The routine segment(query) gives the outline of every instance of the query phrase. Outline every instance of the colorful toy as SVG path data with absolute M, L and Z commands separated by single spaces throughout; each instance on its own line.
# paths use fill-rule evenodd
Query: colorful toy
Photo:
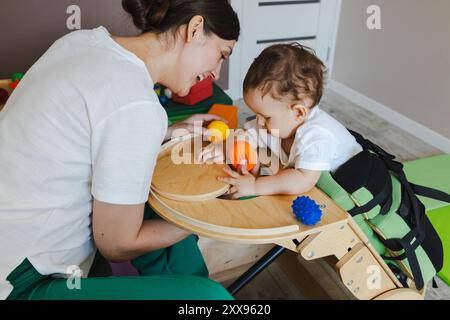
M 166 106 L 168 104 L 169 100 L 169 99 L 166 94 L 167 90 L 162 86 L 158 84 L 157 83 L 154 87 L 154 90 L 157 95 L 162 106 Z
M 213 96 L 213 81 L 211 77 L 209 77 L 199 82 L 191 88 L 190 93 L 185 97 L 181 97 L 175 94 L 172 95 L 172 100 L 178 103 L 191 106 L 196 104 Z
M 232 163 L 233 167 L 237 170 L 242 165 L 244 160 L 246 161 L 247 170 L 250 171 L 257 165 L 258 159 L 257 151 L 251 147 L 247 141 L 239 140 L 234 142 L 230 149 L 229 157 Z
M 208 114 L 212 114 L 217 115 L 227 120 L 228 121 L 228 125 L 230 129 L 236 129 L 238 125 L 238 107 L 229 105 L 218 104 L 214 104 L 211 108 Z
M 5 105 L 9 97 L 9 95 L 8 91 L 2 88 L 0 88 L 0 105 Z
M 169 98 L 164 95 L 160 96 L 159 98 L 161 105 L 165 106 L 169 101 Z
M 14 81 L 9 84 L 9 86 L 11 90 L 15 90 L 18 85 L 20 81 L 19 79 L 18 79 Z
M 25 76 L 21 73 L 14 73 L 11 78 L 12 81 L 14 82 L 18 80 L 20 81 Z
M 321 219 L 322 215 L 322 211 L 319 205 L 313 200 L 309 197 L 305 196 L 302 196 L 295 199 L 291 207 L 293 210 L 295 217 L 304 224 L 308 226 L 313 226 L 317 224 Z
M 221 121 L 213 121 L 209 124 L 208 129 L 211 131 L 212 135 L 209 139 L 212 142 L 218 142 L 226 140 L 229 136 L 230 132 L 229 128 L 227 124 Z
M 15 90 L 19 83 L 22 79 L 25 76 L 21 73 L 14 73 L 11 78 L 11 82 L 12 81 L 9 85 L 9 86 L 11 90 Z
M 158 97 L 160 97 L 162 92 L 162 89 L 160 85 L 156 84 L 154 87 L 154 90 Z

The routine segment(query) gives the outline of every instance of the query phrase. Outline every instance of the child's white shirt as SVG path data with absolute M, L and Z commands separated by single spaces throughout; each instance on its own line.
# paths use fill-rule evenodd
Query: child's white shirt
M 249 141 L 253 147 L 266 148 L 270 149 L 272 153 L 278 156 L 284 168 L 291 168 L 318 171 L 334 171 L 350 159 L 355 155 L 362 151 L 362 147 L 357 143 L 355 138 L 350 133 L 342 124 L 322 110 L 318 106 L 313 108 L 304 124 L 299 127 L 296 132 L 294 141 L 288 155 L 283 149 L 280 139 L 268 134 L 258 125 L 256 119 L 245 124 L 245 128 L 249 136 Z

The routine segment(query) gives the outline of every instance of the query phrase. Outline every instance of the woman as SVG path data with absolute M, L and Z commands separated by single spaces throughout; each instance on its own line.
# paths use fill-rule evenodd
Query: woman
M 193 236 L 155 216 L 148 207 L 144 212 L 156 159 L 162 142 L 170 137 L 176 128 L 193 129 L 194 121 L 207 122 L 218 117 L 199 115 L 168 129 L 167 116 L 152 88 L 158 82 L 181 96 L 187 95 L 194 84 L 206 77 L 218 78 L 223 60 L 229 57 L 239 36 L 240 28 L 237 16 L 226 0 L 123 0 L 122 4 L 142 33 L 135 37 L 112 37 L 105 28 L 77 31 L 58 40 L 27 73 L 0 115 L 0 299 L 148 299 L 231 298 L 222 287 L 206 278 L 208 273 Z M 80 265 L 96 247 L 110 261 L 132 260 L 142 277 L 132 278 L 83 279 L 79 289 L 70 290 L 66 280 L 55 279 L 55 275 L 67 274 L 72 266 Z

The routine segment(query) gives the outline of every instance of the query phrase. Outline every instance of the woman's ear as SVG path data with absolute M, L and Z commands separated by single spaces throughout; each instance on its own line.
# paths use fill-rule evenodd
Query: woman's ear
M 194 40 L 201 41 L 205 40 L 204 39 L 204 18 L 199 15 L 195 15 L 190 21 L 187 27 L 187 33 L 186 42 L 190 42 Z
M 309 113 L 309 108 L 306 107 L 302 104 L 295 104 L 291 106 L 291 110 L 295 113 L 294 114 L 296 121 L 300 122 L 304 122 L 308 117 Z

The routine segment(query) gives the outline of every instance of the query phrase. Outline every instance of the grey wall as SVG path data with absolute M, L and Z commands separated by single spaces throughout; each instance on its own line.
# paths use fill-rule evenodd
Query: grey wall
M 68 6 L 73 4 L 79 6 L 81 10 L 81 29 L 88 29 L 104 25 L 113 35 L 132 35 L 137 33 L 127 13 L 123 11 L 120 0 L 15 0 L 11 1 L 0 0 L 0 79 L 9 78 L 15 72 L 25 72 L 48 48 L 54 41 L 71 31 L 66 28 L 66 21 L 69 16 L 66 12 Z M 224 89 L 228 89 L 228 66 L 224 65 L 221 81 L 218 82 Z
M 334 66 L 333 79 L 359 92 L 450 139 L 450 0 L 343 0 Z M 366 8 L 372 4 L 380 5 L 382 12 L 382 30 L 369 31 L 366 26 Z

